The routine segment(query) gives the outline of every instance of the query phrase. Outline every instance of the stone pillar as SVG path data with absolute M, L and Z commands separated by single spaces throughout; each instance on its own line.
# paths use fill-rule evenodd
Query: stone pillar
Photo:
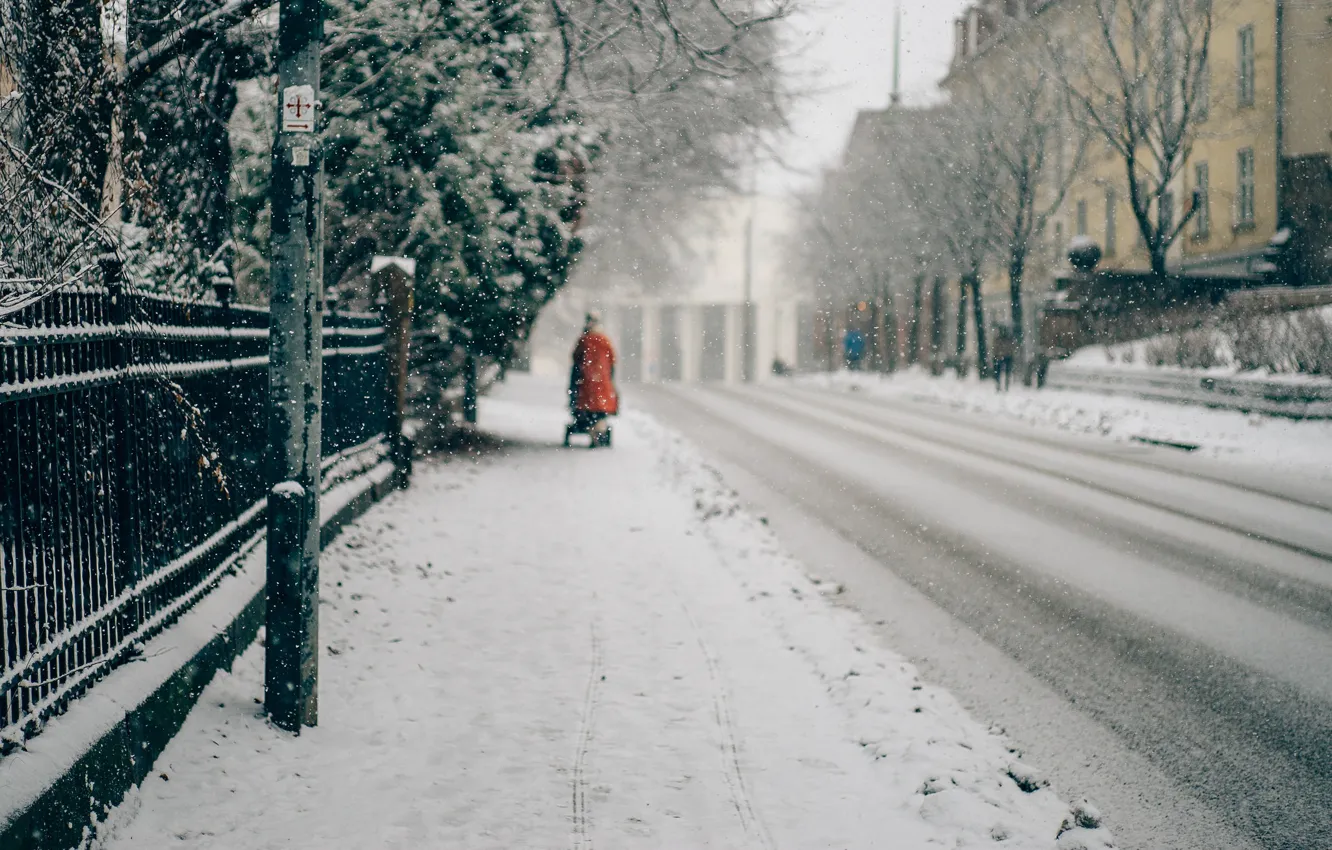
M 679 306 L 678 319 L 678 332 L 680 340 L 681 366 L 681 383 L 698 383 L 701 377 L 702 337 L 700 306 L 695 304 L 683 304 Z
M 789 367 L 794 367 L 798 356 L 799 333 L 798 322 L 798 304 L 792 300 L 777 304 L 775 319 L 775 344 L 774 357 L 779 358 Z
M 744 333 L 743 318 L 744 304 L 731 304 L 726 306 L 725 325 L 726 348 L 725 353 L 725 381 L 729 383 L 740 383 L 743 379 Z
M 647 302 L 642 305 L 642 322 L 641 381 L 652 383 L 660 381 L 660 352 L 661 318 L 660 304 L 653 302 Z
M 596 307 L 602 318 L 603 329 L 613 342 L 618 342 L 622 336 L 622 324 L 620 320 L 620 310 L 617 305 L 607 302 L 599 302 Z
M 754 325 L 753 336 L 754 352 L 753 357 L 754 381 L 763 381 L 770 373 L 774 349 L 773 328 L 773 303 L 766 301 L 756 301 L 754 307 Z

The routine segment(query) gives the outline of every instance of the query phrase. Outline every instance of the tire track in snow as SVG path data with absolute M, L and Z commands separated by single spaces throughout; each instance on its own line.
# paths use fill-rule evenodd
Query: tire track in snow
M 593 844 L 590 834 L 591 819 L 587 807 L 587 792 L 586 765 L 594 730 L 595 714 L 599 703 L 603 664 L 601 644 L 595 620 L 590 625 L 590 642 L 591 646 L 590 669 L 580 717 L 575 756 L 571 779 L 573 832 L 572 837 L 572 850 L 591 850 Z
M 766 850 L 775 850 L 776 846 L 766 825 L 753 806 L 747 782 L 740 759 L 739 747 L 730 706 L 729 690 L 715 654 L 705 639 L 691 611 L 678 591 L 673 588 L 673 592 L 685 613 L 705 662 L 712 686 L 714 720 L 719 730 L 723 772 L 733 804 L 745 834 L 757 842 Z
M 1053 703 L 1013 689 L 1001 666 L 993 681 L 956 647 L 920 650 L 926 663 L 959 673 L 952 686 L 988 710 L 1025 711 L 1020 734 L 1038 738 L 1063 777 L 1076 777 L 1083 790 L 1116 800 L 1124 816 L 1116 830 L 1126 846 L 1157 848 L 1164 833 L 1179 847 L 1320 846 L 1312 824 L 1326 821 L 1327 769 L 1328 711 L 1293 688 L 1165 626 L 1153 624 L 1094 595 L 1039 581 L 1023 562 L 996 559 L 985 540 L 969 539 L 965 522 L 921 523 L 908 501 L 890 501 L 844 472 L 831 471 L 813 454 L 759 433 L 771 410 L 745 420 L 722 417 L 706 391 L 663 390 L 651 409 L 685 434 L 791 500 L 792 505 L 907 582 L 955 622 L 1012 659 L 1016 666 L 1046 684 L 1063 703 Z M 1102 725 L 1119 740 L 1106 761 L 1070 731 L 1087 719 Z M 1168 813 L 1196 808 L 1202 814 L 1194 823 L 1171 822 Z M 1155 555 L 1154 547 L 1137 537 L 1141 558 Z M 1134 764 L 1141 757 L 1149 763 L 1150 784 Z M 1138 787 L 1151 787 L 1154 796 L 1139 796 Z M 823 434 L 841 434 L 825 423 Z
M 1226 517 L 1160 496 L 1153 487 L 1135 491 L 1122 483 L 1108 483 L 1096 475 L 1094 469 L 1073 467 L 1062 464 L 1057 457 L 1037 459 L 1018 457 L 993 448 L 984 440 L 970 442 L 956 435 L 958 428 L 954 428 L 951 436 L 936 424 L 904 424 L 898 411 L 859 407 L 857 401 L 838 398 L 822 399 L 826 411 L 802 407 L 798 397 L 787 392 L 779 399 L 750 390 L 721 390 L 718 395 L 826 426 L 837 426 L 836 419 L 842 417 L 884 432 L 895 432 L 908 438 L 934 444 L 954 453 L 995 462 L 1018 469 L 1078 485 L 1189 520 L 1241 535 L 1318 560 L 1332 561 L 1332 553 L 1324 543 L 1289 536 L 1292 532 L 1273 532 L 1257 521 L 1245 521 L 1237 516 Z M 1190 480 L 1213 483 L 1230 491 L 1279 503 L 1310 518 L 1309 527 L 1320 527 L 1332 514 L 1327 508 L 1294 497 L 1240 484 L 1138 463 L 1129 463 L 1167 480 Z M 1071 448 L 1055 450 L 1107 468 L 1125 464 L 1120 457 L 1108 458 Z M 885 440 L 882 434 L 871 439 Z

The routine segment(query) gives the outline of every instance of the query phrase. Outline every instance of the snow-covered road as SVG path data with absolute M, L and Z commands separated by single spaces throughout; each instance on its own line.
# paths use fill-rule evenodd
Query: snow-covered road
M 1051 766 L 1059 784 L 1105 803 L 1121 845 L 1145 848 L 1332 847 L 1332 575 L 1332 491 L 1322 475 L 1269 475 L 1260 470 L 1092 436 L 1056 435 L 925 404 L 779 384 L 759 389 L 642 388 L 635 398 L 712 454 L 746 501 L 771 515 L 778 538 L 814 568 L 846 585 L 848 602 L 879 623 L 881 634 L 981 715 L 1000 721 L 1034 755 Z
M 272 729 L 261 716 L 263 651 L 256 645 L 208 687 L 183 730 L 157 761 L 145 785 L 110 815 L 93 846 L 118 850 L 170 848 L 601 848 L 838 850 L 1012 847 L 1030 850 L 1099 850 L 1111 841 L 1093 806 L 1071 801 L 999 735 L 880 642 L 869 623 L 842 604 L 844 588 L 784 555 L 763 518 L 745 512 L 727 483 L 680 438 L 641 413 L 619 420 L 612 451 L 560 450 L 564 414 L 561 387 L 517 379 L 483 404 L 481 421 L 504 442 L 452 460 L 420 463 L 411 490 L 389 496 L 326 549 L 322 567 L 320 725 L 295 738 Z

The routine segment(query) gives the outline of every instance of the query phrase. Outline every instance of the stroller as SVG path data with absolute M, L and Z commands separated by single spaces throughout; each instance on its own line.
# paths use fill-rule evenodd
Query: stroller
M 580 434 L 589 436 L 589 448 L 606 447 L 612 447 L 612 433 L 609 425 L 598 437 L 592 435 L 593 428 L 607 416 L 607 414 L 575 411 L 571 423 L 566 427 L 563 444 L 565 448 L 571 447 L 571 439 L 573 435 Z

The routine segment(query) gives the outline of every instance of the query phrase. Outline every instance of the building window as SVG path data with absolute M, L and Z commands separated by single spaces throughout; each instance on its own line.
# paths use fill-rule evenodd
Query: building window
M 1194 213 L 1194 236 L 1196 240 L 1202 241 L 1208 239 L 1210 235 L 1210 182 L 1209 165 L 1205 162 L 1195 164 Z
M 1061 253 L 1065 251 L 1066 247 L 1064 237 L 1064 225 L 1062 221 L 1054 223 L 1054 240 L 1057 251 Z
M 1193 107 L 1194 120 L 1198 123 L 1203 123 L 1208 120 L 1210 113 L 1210 62 L 1203 58 L 1201 62 L 1196 83 Z
M 1173 231 L 1174 227 L 1175 205 L 1175 197 L 1172 191 L 1166 191 L 1161 196 L 1159 200 L 1159 218 L 1160 232 L 1164 235 L 1169 236 Z
M 1237 91 L 1238 103 L 1239 107 L 1249 107 L 1254 105 L 1255 95 L 1255 28 L 1251 25 L 1240 29 L 1238 37 L 1237 79 L 1238 86 Z
M 1078 236 L 1086 236 L 1088 229 L 1088 208 L 1086 200 L 1078 200 L 1076 207 L 1076 224 L 1077 230 L 1076 232 Z
M 1254 180 L 1254 152 L 1252 148 L 1246 148 L 1238 151 L 1237 162 L 1236 221 L 1236 225 L 1242 227 L 1252 226 L 1254 222 L 1255 191 Z
M 1114 257 L 1117 247 L 1117 197 L 1113 188 L 1106 190 L 1105 201 L 1105 237 L 1104 254 L 1108 257 Z

